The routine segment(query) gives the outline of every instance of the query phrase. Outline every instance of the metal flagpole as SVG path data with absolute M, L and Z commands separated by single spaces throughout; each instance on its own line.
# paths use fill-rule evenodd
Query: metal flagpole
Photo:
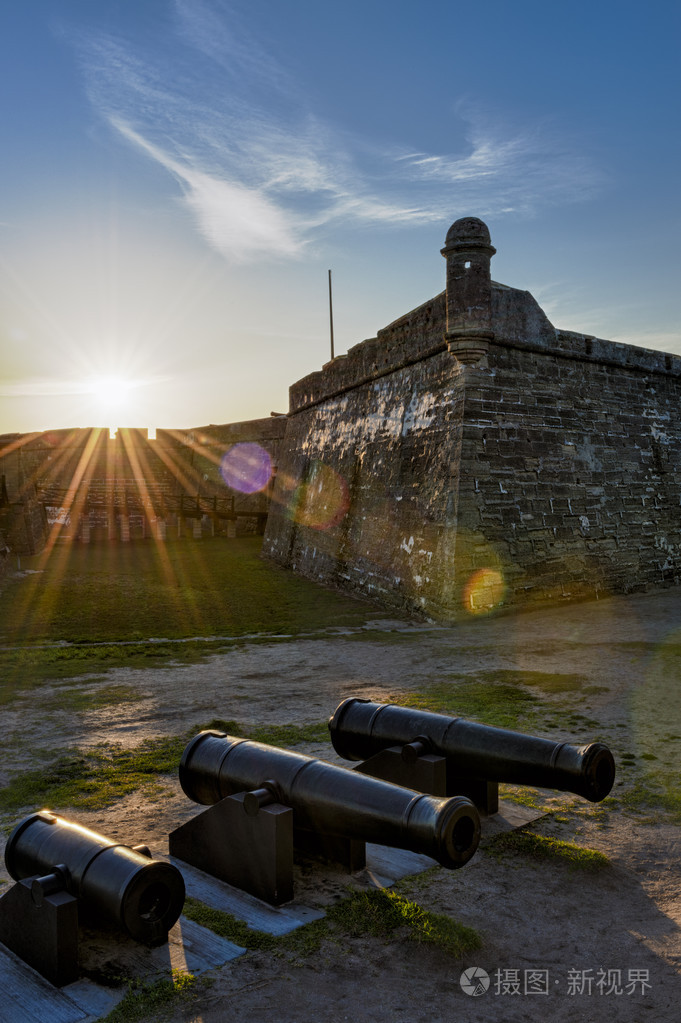
M 333 317 L 332 292 L 332 283 L 331 279 L 332 273 L 330 268 L 328 271 L 329 293 L 329 304 L 330 326 L 330 340 L 331 360 L 335 358 L 334 351 L 334 340 Z

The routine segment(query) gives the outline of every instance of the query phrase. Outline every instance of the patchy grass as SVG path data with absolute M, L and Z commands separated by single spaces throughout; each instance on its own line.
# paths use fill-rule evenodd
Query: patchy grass
M 112 667 L 150 667 L 150 656 L 168 659 L 171 654 L 169 648 L 164 651 L 154 645 L 148 649 L 154 652 L 147 655 L 145 646 L 136 644 L 119 647 L 110 646 L 96 647 L 61 647 L 49 649 L 28 648 L 0 651 L 0 672 L 4 683 L 0 688 L 0 706 L 7 706 L 22 694 L 29 694 L 46 681 L 55 682 L 86 675 L 88 682 L 93 682 Z
M 593 871 L 602 869 L 610 864 L 608 857 L 598 851 L 552 837 L 539 835 L 522 829 L 495 836 L 483 847 L 485 852 L 499 859 L 507 855 L 522 856 L 541 861 L 561 862 L 573 869 Z
M 185 900 L 185 915 L 244 948 L 270 952 L 293 952 L 299 955 L 309 955 L 317 952 L 324 938 L 367 935 L 393 941 L 400 931 L 406 939 L 435 945 L 447 953 L 459 958 L 481 947 L 482 941 L 476 931 L 444 915 L 430 912 L 398 893 L 385 889 L 373 889 L 366 891 L 357 891 L 327 909 L 326 917 L 282 936 L 274 936 L 250 929 L 241 921 L 224 912 L 212 909 L 192 898 Z
M 642 813 L 651 810 L 664 813 L 676 823 L 681 822 L 681 778 L 678 767 L 681 756 L 681 702 L 678 695 L 681 690 L 681 662 L 678 630 L 667 640 L 651 649 L 649 658 L 639 684 L 632 689 L 629 698 L 631 721 L 631 741 L 637 757 L 628 749 L 621 760 L 630 768 L 636 763 L 637 769 L 633 787 L 622 795 L 623 806 L 630 812 Z
M 270 934 L 250 928 L 246 923 L 227 912 L 210 907 L 193 897 L 186 896 L 183 909 L 183 913 L 187 918 L 208 929 L 236 945 L 246 949 L 270 951 L 274 950 L 281 939 Z
M 180 1002 L 190 1003 L 196 995 L 194 990 L 196 979 L 192 974 L 173 968 L 171 978 L 165 978 L 150 983 L 130 982 L 128 991 L 122 1000 L 107 1016 L 100 1019 L 99 1023 L 142 1023 L 151 1015 L 167 1009 L 173 1004 Z
M 24 771 L 14 776 L 0 791 L 0 812 L 27 808 L 60 807 L 98 809 L 111 805 L 120 798 L 140 788 L 149 798 L 157 797 L 165 791 L 159 782 L 163 775 L 176 777 L 182 754 L 188 741 L 201 730 L 212 729 L 274 745 L 293 746 L 303 743 L 328 741 L 328 728 L 326 722 L 299 726 L 292 724 L 246 729 L 234 720 L 213 719 L 205 724 L 198 724 L 181 735 L 148 739 L 133 748 L 102 744 L 86 751 L 74 749 L 61 750 L 57 758 L 38 769 Z
M 582 675 L 569 673 L 553 673 L 541 671 L 506 669 L 478 672 L 475 678 L 487 684 L 499 684 L 517 686 L 525 686 L 537 689 L 546 694 L 561 693 L 573 693 L 577 691 L 583 691 L 588 682 L 588 678 Z
M 92 645 L 79 645 L 51 648 L 27 647 L 15 650 L 0 650 L 0 676 L 4 680 L 0 690 L 0 706 L 11 704 L 18 696 L 29 695 L 44 682 L 58 683 L 80 678 L 91 684 L 101 680 L 103 673 L 118 667 L 147 669 L 167 664 L 197 663 L 234 644 L 224 640 L 198 641 L 175 643 L 136 643 Z
M 103 685 L 95 689 L 91 687 L 94 680 L 90 680 L 87 687 L 66 687 L 59 692 L 47 698 L 41 697 L 41 711 L 48 712 L 55 710 L 65 710 L 74 713 L 86 712 L 125 702 L 134 702 L 144 699 L 144 695 L 129 685 Z
M 664 813 L 673 824 L 681 825 L 681 792 L 678 776 L 669 775 L 664 772 L 646 772 L 637 779 L 632 786 L 619 793 L 618 799 L 623 811 L 633 814 L 646 816 L 653 812 L 644 823 L 659 823 L 660 813 Z
M 317 952 L 323 939 L 328 933 L 328 924 L 326 919 L 315 920 L 284 935 L 276 936 L 250 928 L 245 922 L 224 911 L 214 909 L 191 897 L 187 897 L 183 909 L 184 915 L 238 946 L 250 950 L 277 953 L 289 952 L 301 956 L 311 955 Z
M 619 811 L 621 807 L 621 803 L 618 796 L 610 795 L 597 804 L 583 803 L 575 804 L 571 809 L 573 813 L 581 817 L 585 817 L 598 828 L 606 827 L 611 822 L 611 813 L 614 811 Z
M 405 936 L 410 940 L 436 945 L 447 953 L 459 958 L 480 948 L 482 944 L 481 938 L 476 931 L 443 914 L 431 913 L 397 892 L 382 888 L 356 892 L 327 910 L 327 919 L 345 933 L 354 936 L 366 934 L 385 939 L 392 939 L 397 931 L 404 929 Z
M 21 772 L 0 790 L 0 812 L 24 808 L 63 807 L 97 809 L 105 807 L 131 792 L 141 789 L 151 798 L 159 794 L 158 776 L 165 774 L 176 775 L 182 752 L 187 742 L 186 737 L 171 737 L 146 740 L 132 749 L 116 746 L 98 746 L 88 751 L 66 750 L 52 763 L 39 769 Z
M 461 681 L 433 684 L 418 692 L 397 694 L 392 701 L 401 705 L 447 714 L 465 716 L 492 726 L 518 730 L 535 728 L 542 703 L 537 696 L 516 685 L 471 681 L 465 675 Z
M 516 804 L 535 810 L 545 810 L 550 793 L 545 790 L 541 790 L 528 786 L 523 786 L 513 785 L 506 783 L 500 783 L 499 788 L 499 799 L 507 799 Z

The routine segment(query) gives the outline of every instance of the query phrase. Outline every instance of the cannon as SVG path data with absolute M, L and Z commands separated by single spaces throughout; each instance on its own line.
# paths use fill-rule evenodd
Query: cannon
M 339 705 L 328 723 L 333 747 L 340 756 L 349 760 L 367 761 L 366 770 L 371 773 L 371 760 L 389 749 L 400 747 L 399 756 L 407 764 L 426 754 L 446 759 L 447 791 L 452 784 L 461 786 L 456 791 L 466 791 L 464 780 L 503 782 L 569 791 L 595 803 L 601 800 L 611 791 L 615 776 L 615 763 L 611 752 L 605 744 L 597 742 L 582 746 L 531 736 L 454 717 L 357 698 L 348 698 Z
M 463 797 L 440 798 L 415 792 L 312 757 L 214 731 L 203 731 L 190 741 L 183 754 L 179 771 L 180 783 L 187 797 L 221 814 L 230 812 L 229 819 L 221 817 L 213 823 L 208 811 L 170 834 L 170 853 L 198 866 L 272 901 L 286 901 L 292 890 L 290 882 L 284 880 L 285 893 L 275 883 L 272 890 L 258 889 L 249 875 L 266 870 L 256 865 L 266 840 L 251 830 L 244 839 L 236 868 L 222 866 L 245 829 L 253 829 L 262 812 L 280 816 L 288 807 L 291 832 L 290 858 L 292 862 L 293 827 L 296 833 L 375 843 L 425 854 L 449 869 L 461 867 L 470 859 L 478 845 L 480 830 L 479 814 L 470 800 Z
M 27 817 L 14 828 L 5 848 L 5 864 L 10 875 L 17 883 L 0 900 L 0 940 L 56 984 L 67 983 L 77 975 L 77 950 L 78 924 L 115 928 L 136 941 L 153 947 L 166 942 L 169 930 L 180 916 L 185 898 L 184 880 L 179 870 L 169 863 L 152 859 L 147 846 L 128 847 L 44 809 Z

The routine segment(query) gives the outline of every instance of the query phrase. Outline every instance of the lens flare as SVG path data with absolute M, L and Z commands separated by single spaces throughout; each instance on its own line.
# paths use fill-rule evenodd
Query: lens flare
M 327 530 L 339 524 L 347 513 L 350 503 L 348 486 L 344 478 L 332 468 L 319 461 L 313 461 L 306 481 L 300 484 L 296 490 L 291 505 L 292 515 L 296 522 L 317 530 Z
M 222 459 L 220 468 L 221 474 L 227 486 L 242 493 L 249 494 L 264 490 L 271 478 L 273 469 L 271 458 L 268 452 L 258 444 L 253 442 L 241 442 L 236 444 L 227 451 Z
M 469 578 L 464 588 L 463 599 L 464 607 L 469 613 L 478 615 L 488 613 L 503 600 L 507 588 L 500 570 L 488 568 L 481 568 L 473 573 Z

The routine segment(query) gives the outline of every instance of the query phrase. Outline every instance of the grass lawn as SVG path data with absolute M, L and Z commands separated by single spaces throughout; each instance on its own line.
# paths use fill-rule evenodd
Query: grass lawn
M 227 540 L 222 538 L 170 541 L 162 545 L 151 541 L 94 544 L 66 543 L 55 547 L 48 557 L 22 558 L 22 569 L 30 574 L 10 579 L 0 592 L 0 641 L 4 646 L 43 642 L 102 642 L 218 636 L 241 636 L 254 633 L 293 634 L 338 625 L 358 625 L 378 613 L 371 604 L 322 588 L 260 558 L 261 537 Z
M 22 574 L 8 578 L 0 591 L 0 706 L 11 703 L 19 691 L 40 685 L 43 680 L 57 681 L 121 666 L 146 668 L 170 660 L 194 663 L 242 637 L 255 634 L 292 636 L 314 633 L 331 626 L 360 626 L 369 619 L 383 616 L 373 604 L 320 587 L 261 558 L 261 537 L 238 539 L 174 540 L 161 545 L 151 541 L 83 545 L 79 543 L 57 545 L 50 554 L 21 559 Z M 172 641 L 149 643 L 150 638 Z M 69 645 L 42 647 L 62 642 Z

